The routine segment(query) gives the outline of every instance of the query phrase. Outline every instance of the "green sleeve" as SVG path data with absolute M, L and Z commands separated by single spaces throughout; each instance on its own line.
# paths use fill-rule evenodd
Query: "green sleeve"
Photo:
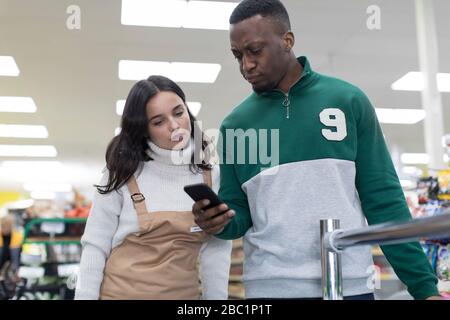
M 408 221 L 412 218 L 404 197 L 404 194 L 386 145 L 381 128 L 377 119 L 375 111 L 368 99 L 362 92 L 358 92 L 353 102 L 354 113 L 357 124 L 356 184 L 357 190 L 361 201 L 362 209 L 370 225 L 394 221 Z M 437 279 L 420 244 L 415 242 L 401 244 L 381 246 L 382 251 L 399 278 L 407 287 L 410 294 L 416 299 L 424 299 L 430 296 L 439 295 L 436 285 Z
M 220 130 L 221 135 L 218 149 L 220 157 L 220 183 L 219 196 L 221 200 L 225 202 L 228 206 L 230 208 L 236 212 L 236 214 L 221 233 L 216 235 L 218 238 L 225 239 L 236 239 L 242 237 L 252 225 L 248 201 L 246 194 L 245 194 L 237 177 L 235 169 L 235 158 L 229 153 L 227 153 L 227 147 L 225 131 L 223 125 Z

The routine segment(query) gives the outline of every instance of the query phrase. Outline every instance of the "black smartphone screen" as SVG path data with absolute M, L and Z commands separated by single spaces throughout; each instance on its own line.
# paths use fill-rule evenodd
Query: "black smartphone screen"
M 203 183 L 199 183 L 199 184 L 188 185 L 184 187 L 185 192 L 195 201 L 203 200 L 204 199 L 208 199 L 211 203 L 202 209 L 206 210 L 208 209 L 216 206 L 223 203 L 216 194 L 207 184 Z

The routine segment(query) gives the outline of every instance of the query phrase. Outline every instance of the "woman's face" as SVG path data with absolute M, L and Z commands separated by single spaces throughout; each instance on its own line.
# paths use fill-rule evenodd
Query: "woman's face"
M 152 98 L 147 103 L 146 108 L 147 118 L 149 119 L 148 128 L 148 133 L 151 141 L 159 147 L 165 149 L 181 149 L 186 145 L 190 138 L 191 128 L 189 115 L 187 111 L 187 108 L 182 99 L 176 94 L 169 91 L 160 91 Z

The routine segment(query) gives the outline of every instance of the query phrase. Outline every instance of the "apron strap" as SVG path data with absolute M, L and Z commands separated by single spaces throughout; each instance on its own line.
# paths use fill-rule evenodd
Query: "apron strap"
M 203 177 L 204 183 L 208 185 L 211 189 L 212 187 L 212 183 L 211 170 L 203 170 Z
M 145 199 L 144 195 L 140 192 L 138 185 L 134 176 L 132 176 L 127 184 L 128 189 L 132 199 L 133 205 L 139 215 L 144 215 L 148 213 L 148 211 L 145 204 Z
M 145 203 L 145 199 L 144 195 L 140 191 L 138 185 L 134 176 L 132 176 L 129 180 L 127 184 L 128 189 L 132 199 L 133 205 L 139 215 L 144 215 L 149 214 Z M 205 184 L 212 188 L 212 181 L 211 170 L 203 170 L 203 179 Z

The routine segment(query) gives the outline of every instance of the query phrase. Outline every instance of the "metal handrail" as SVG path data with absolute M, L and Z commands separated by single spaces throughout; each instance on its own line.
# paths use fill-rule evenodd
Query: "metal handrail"
M 420 239 L 437 239 L 450 236 L 450 209 L 442 214 L 430 217 L 415 219 L 405 222 L 392 222 L 360 228 L 348 230 L 343 230 L 339 229 L 339 220 L 333 219 L 320 220 L 321 240 L 322 280 L 323 298 L 326 300 L 339 300 L 343 299 L 341 253 L 344 249 L 355 246 L 379 244 L 396 244 L 419 240 Z
M 334 231 L 330 236 L 331 246 L 341 250 L 348 247 L 363 245 L 384 244 L 394 244 L 417 240 L 421 238 L 442 238 L 450 236 L 450 210 L 449 213 L 424 218 L 414 219 L 410 221 L 402 223 L 385 223 L 357 229 L 343 231 L 339 230 Z

